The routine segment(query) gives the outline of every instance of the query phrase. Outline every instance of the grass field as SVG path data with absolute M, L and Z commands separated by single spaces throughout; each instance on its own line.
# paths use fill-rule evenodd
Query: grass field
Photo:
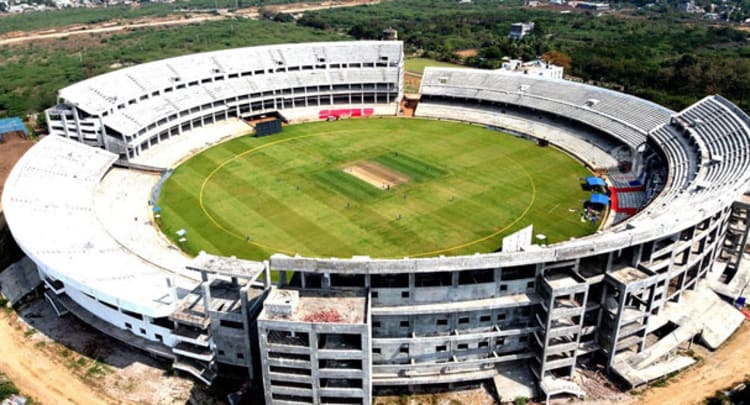
M 251 259 L 264 259 L 274 252 L 320 256 L 346 257 L 365 254 L 375 257 L 391 257 L 464 254 L 494 251 L 500 247 L 502 236 L 534 223 L 534 232 L 546 234 L 550 243 L 593 232 L 597 226 L 580 222 L 578 211 L 587 195 L 580 187 L 578 179 L 589 173 L 581 164 L 558 150 L 538 147 L 534 143 L 482 127 L 449 122 L 409 119 L 360 119 L 287 126 L 283 133 L 265 138 L 242 137 L 211 148 L 180 165 L 163 187 L 160 198 L 162 231 L 172 239 L 181 228 L 187 229 L 187 240 L 182 248 L 194 255 L 200 250 Z M 365 161 L 373 162 L 410 179 L 386 191 L 365 182 L 342 170 L 349 165 Z
M 451 63 L 447 62 L 444 62 L 426 58 L 410 58 L 405 60 L 405 69 L 407 72 L 414 73 L 421 75 L 426 67 L 464 67 L 464 66 Z

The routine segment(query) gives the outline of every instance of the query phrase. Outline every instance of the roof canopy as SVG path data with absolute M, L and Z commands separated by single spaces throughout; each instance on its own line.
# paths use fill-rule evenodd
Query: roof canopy
M 608 205 L 609 201 L 609 197 L 605 195 L 601 194 L 593 194 L 591 197 L 590 202 L 594 204 L 597 204 Z
M 598 186 L 605 187 L 606 185 L 605 181 L 602 178 L 594 176 L 590 176 L 585 178 L 588 186 Z
M 25 135 L 28 135 L 28 130 L 19 117 L 8 118 L 0 119 L 0 135 L 10 132 L 24 132 Z

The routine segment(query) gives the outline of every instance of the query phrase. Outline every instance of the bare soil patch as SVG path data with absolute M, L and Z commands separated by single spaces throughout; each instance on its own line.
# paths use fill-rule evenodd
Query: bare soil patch
M 418 93 L 421 81 L 421 76 L 409 72 L 405 72 L 404 76 L 404 80 L 405 92 L 410 93 Z
M 373 405 L 473 405 L 493 405 L 498 403 L 484 383 L 479 387 L 460 389 L 446 392 L 426 393 L 419 393 L 408 395 L 389 395 L 375 396 L 373 399 Z
M 660 386 L 648 388 L 635 396 L 631 396 L 629 401 L 624 401 L 621 403 L 642 404 L 657 404 L 661 405 L 674 404 L 701 404 L 703 400 L 717 391 L 731 387 L 745 379 L 750 370 L 748 366 L 750 362 L 750 352 L 747 348 L 747 343 L 750 338 L 750 323 L 744 321 L 740 328 L 718 349 L 712 352 L 697 345 L 692 345 L 696 353 L 702 359 L 695 365 L 673 377 Z
M 478 50 L 476 49 L 463 49 L 465 50 L 460 50 L 455 52 L 456 55 L 464 59 L 470 57 L 474 57 L 478 55 Z
M 38 403 L 47 405 L 98 404 L 222 404 L 216 399 L 211 397 L 203 386 L 190 379 L 174 375 L 169 372 L 169 364 L 149 356 L 98 332 L 69 314 L 59 319 L 44 298 L 36 298 L 16 311 L 0 310 L 0 368 L 18 387 L 24 395 L 28 395 Z
M 16 44 L 34 41 L 54 39 L 72 36 L 90 36 L 95 39 L 100 38 L 100 34 L 115 33 L 132 29 L 151 27 L 165 27 L 194 24 L 237 17 L 250 18 L 258 18 L 260 14 L 260 7 L 250 7 L 234 11 L 220 10 L 218 15 L 202 14 L 182 14 L 178 12 L 164 17 L 147 17 L 131 20 L 112 20 L 96 24 L 78 24 L 70 26 L 25 32 L 21 31 L 7 33 L 0 36 L 0 45 Z M 341 1 L 327 1 L 319 3 L 296 3 L 266 6 L 266 8 L 274 12 L 282 12 L 292 14 L 300 14 L 306 11 L 344 7 L 350 7 L 368 4 L 378 4 L 380 0 L 345 0 Z
M 400 184 L 408 182 L 409 178 L 402 174 L 388 168 L 378 163 L 369 161 L 364 161 L 348 166 L 343 169 L 346 173 L 351 175 L 375 187 L 385 190 Z

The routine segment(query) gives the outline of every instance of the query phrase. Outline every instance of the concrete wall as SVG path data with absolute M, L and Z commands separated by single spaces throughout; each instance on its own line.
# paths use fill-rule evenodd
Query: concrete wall
M 299 403 L 324 404 L 347 398 L 347 403 L 369 405 L 372 401 L 372 394 L 370 368 L 371 361 L 370 356 L 371 348 L 368 324 L 348 324 L 314 323 L 258 319 L 258 330 L 266 404 Z M 352 340 L 353 344 L 345 347 L 329 348 L 326 343 L 343 335 Z M 294 338 L 277 338 L 283 334 L 294 335 Z

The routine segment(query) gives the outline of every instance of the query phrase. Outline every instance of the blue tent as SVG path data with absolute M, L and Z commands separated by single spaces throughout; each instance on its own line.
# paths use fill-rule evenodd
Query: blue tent
M 591 197 L 590 202 L 594 204 L 597 204 L 608 205 L 609 201 L 609 197 L 605 195 L 601 194 L 593 194 Z
M 9 118 L 0 119 L 0 136 L 7 133 L 12 132 L 23 132 L 28 137 L 28 130 L 19 117 L 13 117 Z
M 590 176 L 585 178 L 588 186 L 593 187 L 600 186 L 605 188 L 606 184 L 602 178 L 594 176 Z

